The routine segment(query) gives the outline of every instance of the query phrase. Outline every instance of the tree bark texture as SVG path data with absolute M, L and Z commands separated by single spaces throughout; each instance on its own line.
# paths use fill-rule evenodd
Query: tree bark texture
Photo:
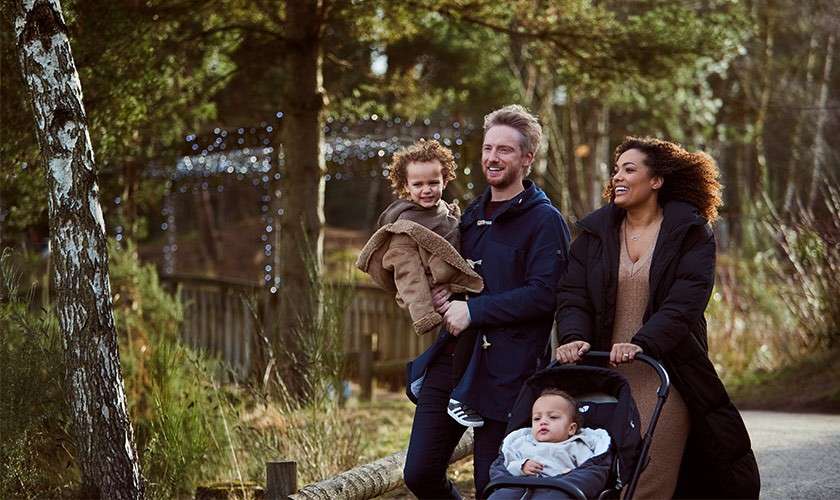
M 50 234 L 54 303 L 63 337 L 70 404 L 84 496 L 117 499 L 143 497 L 143 487 L 127 409 L 112 308 L 104 221 L 99 200 L 93 151 L 87 127 L 80 82 L 71 51 L 59 0 L 24 0 L 15 2 L 14 27 L 23 76 L 27 86 L 35 118 L 37 136 L 47 172 Z
M 403 472 L 406 456 L 406 449 L 368 464 L 362 465 L 320 482 L 308 485 L 303 488 L 296 494 L 289 496 L 294 500 L 360 500 L 378 497 L 400 486 L 403 482 Z M 464 458 L 473 451 L 473 432 L 467 431 L 463 435 L 450 460 L 451 464 Z
M 280 219 L 279 248 L 274 250 L 280 252 L 280 279 L 277 322 L 281 339 L 289 349 L 295 345 L 294 332 L 300 328 L 301 320 L 307 321 L 316 316 L 320 302 L 312 285 L 308 271 L 314 265 L 320 271 L 323 251 L 325 164 L 323 152 L 323 124 L 324 92 L 322 86 L 322 2 L 317 0 L 288 0 L 286 4 L 287 70 L 283 93 L 285 103 L 282 133 L 284 173 L 281 183 L 283 187 L 279 202 L 282 213 L 275 213 Z

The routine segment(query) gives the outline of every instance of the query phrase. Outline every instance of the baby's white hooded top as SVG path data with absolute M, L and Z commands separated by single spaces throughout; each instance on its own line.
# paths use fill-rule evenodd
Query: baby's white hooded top
M 522 466 L 528 458 L 543 465 L 543 469 L 540 475 L 549 477 L 564 474 L 579 466 L 591 458 L 608 451 L 610 444 L 610 436 L 604 429 L 598 429 L 582 428 L 580 432 L 562 442 L 537 442 L 532 435 L 532 429 L 528 427 L 519 429 L 510 433 L 504 440 L 502 446 L 502 451 L 507 469 L 512 475 L 523 476 Z

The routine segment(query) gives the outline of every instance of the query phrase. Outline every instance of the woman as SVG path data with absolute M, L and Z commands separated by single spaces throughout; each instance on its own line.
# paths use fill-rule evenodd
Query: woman
M 676 144 L 653 138 L 628 138 L 615 150 L 615 171 L 604 192 L 611 202 L 578 222 L 581 233 L 572 245 L 568 270 L 558 293 L 557 329 L 561 344 L 555 354 L 560 363 L 576 363 L 588 349 L 610 351 L 610 362 L 627 376 L 645 428 L 655 403 L 658 378 L 647 366 L 632 363 L 635 356 L 643 352 L 663 362 L 672 378 L 672 390 L 660 417 L 650 452 L 650 461 L 642 475 L 636 493 L 639 498 L 697 497 L 758 498 L 759 489 L 758 471 L 743 421 L 729 398 L 708 357 L 706 323 L 703 314 L 713 288 L 715 268 L 715 239 L 709 224 L 715 220 L 721 201 L 717 165 L 706 153 L 690 153 Z

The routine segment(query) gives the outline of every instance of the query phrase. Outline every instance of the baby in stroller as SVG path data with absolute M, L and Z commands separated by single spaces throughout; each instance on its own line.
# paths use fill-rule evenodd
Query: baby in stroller
M 646 452 L 639 427 L 640 418 L 627 381 L 621 374 L 604 366 L 580 365 L 552 365 L 526 380 L 510 413 L 506 436 L 499 455 L 490 468 L 490 482 L 482 495 L 489 500 L 618 498 L 624 493 L 631 498 Z M 609 353 L 590 352 L 586 360 L 601 365 L 599 358 L 608 359 Z M 659 408 L 667 395 L 667 376 L 660 367 L 663 384 Z M 542 424 L 545 415 L 555 416 L 554 425 Z M 658 409 L 651 421 L 654 428 Z M 645 363 L 656 362 L 643 356 Z
M 565 474 L 587 462 L 590 458 L 608 451 L 610 447 L 610 436 L 604 429 L 582 428 L 583 417 L 578 411 L 578 402 L 566 392 L 553 388 L 548 388 L 543 390 L 534 403 L 532 409 L 532 427 L 519 429 L 507 435 L 502 444 L 502 452 L 508 472 L 515 476 L 556 476 Z

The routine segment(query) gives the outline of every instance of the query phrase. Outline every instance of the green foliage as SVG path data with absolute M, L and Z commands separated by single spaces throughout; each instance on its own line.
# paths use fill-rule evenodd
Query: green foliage
M 20 288 L 20 276 L 11 264 L 11 253 L 5 250 L 0 257 L 0 329 L 4 333 L 0 345 L 0 385 L 2 392 L 0 399 L 0 498 L 30 498 L 59 496 L 64 489 L 78 481 L 79 473 L 74 460 L 74 447 L 70 432 L 69 409 L 64 398 L 64 368 L 62 346 L 55 318 L 46 311 L 29 309 L 34 297 Z
M 160 198 L 159 183 L 140 180 L 153 159 L 170 165 L 179 152 L 183 130 L 193 129 L 216 114 L 210 98 L 226 83 L 233 68 L 226 56 L 231 46 L 231 38 L 223 32 L 191 39 L 220 17 L 209 3 L 196 1 L 176 2 L 161 0 L 142 2 L 116 2 L 101 0 L 69 1 L 61 2 L 74 59 L 81 80 L 90 136 L 94 147 L 104 201 L 128 195 L 139 213 L 150 210 Z M 36 224 L 46 225 L 47 189 L 42 171 L 29 97 L 21 77 L 9 8 L 4 4 L 0 53 L 2 64 L 0 122 L 1 190 L 10 231 L 17 232 Z M 111 203 L 102 203 L 107 217 L 112 207 Z M 108 217 L 113 223 L 124 223 L 115 217 Z
M 139 263 L 132 242 L 121 248 L 112 242 L 110 246 L 111 271 L 116 320 L 121 336 L 121 359 L 136 441 L 149 494 L 156 499 L 191 495 L 199 481 L 213 479 L 226 471 L 229 464 L 225 451 L 231 443 L 225 419 L 235 418 L 235 398 L 230 399 L 214 380 L 213 375 L 217 370 L 216 363 L 180 342 L 179 331 L 183 315 L 183 306 L 175 296 L 162 288 L 153 265 Z
M 759 255 L 752 259 L 735 254 L 719 256 L 716 285 L 707 311 L 710 350 L 715 365 L 726 381 L 739 380 L 751 373 L 762 370 L 772 370 L 800 356 L 804 351 L 807 339 L 796 334 L 797 324 L 786 311 L 781 295 L 785 285 L 777 280 L 767 265 L 768 255 Z
M 260 385 L 250 387 L 250 395 L 257 404 L 254 411 L 274 422 L 271 427 L 245 422 L 241 426 L 243 443 L 250 452 L 247 468 L 247 476 L 261 475 L 265 459 L 280 456 L 298 463 L 300 479 L 303 483 L 319 480 L 357 465 L 361 454 L 361 430 L 344 409 L 344 382 L 346 371 L 343 341 L 345 312 L 352 298 L 352 283 L 346 277 L 343 285 L 328 284 L 320 274 L 320 265 L 315 255 L 305 254 L 304 261 L 312 284 L 308 296 L 302 299 L 317 305 L 304 309 L 317 311 L 314 317 L 305 316 L 299 317 L 298 326 L 290 335 L 264 328 L 256 318 L 267 361 Z

